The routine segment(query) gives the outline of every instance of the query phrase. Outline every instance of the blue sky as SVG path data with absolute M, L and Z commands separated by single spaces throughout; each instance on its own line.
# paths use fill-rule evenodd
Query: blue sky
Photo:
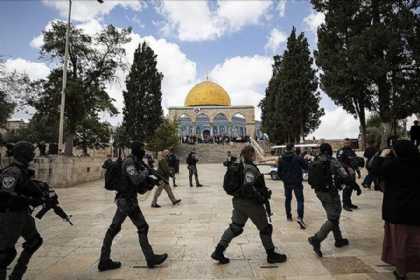
M 94 34 L 109 23 L 119 27 L 133 26 L 132 42 L 126 46 L 128 63 L 132 62 L 132 55 L 139 42 L 146 40 L 158 55 L 158 68 L 164 75 L 163 86 L 163 107 L 182 105 L 186 94 L 193 85 L 203 80 L 208 75 L 210 79 L 216 81 L 228 91 L 235 105 L 257 105 L 263 96 L 271 74 L 272 55 L 283 53 L 287 38 L 294 25 L 298 32 L 305 32 L 312 49 L 316 49 L 316 29 L 323 21 L 323 15 L 315 12 L 309 1 L 300 0 L 260 1 L 205 1 L 153 1 L 143 2 L 135 0 L 105 0 L 102 5 L 93 0 L 73 0 L 72 22 L 89 34 Z M 68 7 L 68 0 L 48 0 L 32 1 L 16 0 L 12 1 L 2 0 L 0 4 L 0 54 L 7 59 L 7 69 L 25 72 L 34 79 L 45 77 L 53 66 L 39 59 L 39 47 L 42 43 L 41 33 L 51 21 L 65 19 Z M 315 136 L 328 138 L 347 137 L 357 137 L 357 121 L 335 106 L 329 99 L 324 97 L 321 103 L 327 112 Z M 122 92 L 126 73 L 119 71 L 120 82 L 107 85 L 109 92 L 116 101 L 117 107 L 122 108 Z M 118 123 L 120 117 L 112 121 Z

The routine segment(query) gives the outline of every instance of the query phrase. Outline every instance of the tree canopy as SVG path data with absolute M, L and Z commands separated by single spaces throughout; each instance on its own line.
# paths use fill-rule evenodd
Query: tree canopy
M 273 74 L 266 91 L 266 95 L 260 105 L 262 109 L 262 118 L 263 130 L 269 134 L 271 141 L 278 143 L 292 142 L 299 142 L 301 137 L 303 138 L 316 129 L 320 124 L 320 119 L 324 112 L 319 104 L 320 100 L 320 95 L 318 91 L 318 83 L 315 69 L 312 68 L 313 61 L 307 40 L 303 32 L 296 36 L 296 30 L 294 26 L 287 42 L 287 47 L 282 56 L 274 56 Z
M 153 50 L 148 46 L 145 41 L 139 45 L 134 54 L 134 59 L 128 76 L 126 80 L 126 86 L 127 90 L 123 92 L 125 106 L 123 111 L 124 115 L 124 125 L 131 140 L 145 141 L 154 134 L 155 130 L 162 124 L 163 114 L 161 103 L 162 97 L 161 88 L 161 84 L 163 77 L 162 73 L 158 72 L 156 65 L 157 65 L 156 56 Z

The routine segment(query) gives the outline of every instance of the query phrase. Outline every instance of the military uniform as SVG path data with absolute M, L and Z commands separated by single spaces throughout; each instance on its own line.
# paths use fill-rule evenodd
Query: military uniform
M 223 234 L 214 254 L 211 256 L 222 263 L 226 263 L 230 260 L 224 258 L 223 253 L 233 239 L 241 234 L 246 223 L 250 218 L 259 231 L 262 243 L 268 255 L 277 257 L 281 256 L 282 261 L 275 261 L 278 262 L 282 262 L 286 260 L 286 256 L 275 253 L 275 247 L 272 240 L 273 227 L 268 220 L 266 209 L 264 207 L 263 203 L 271 197 L 271 192 L 265 185 L 263 176 L 258 169 L 253 163 L 244 163 L 244 175 L 243 184 L 238 193 L 234 195 L 232 202 L 233 203 L 232 222 Z
M 121 231 L 121 226 L 128 216 L 137 229 L 140 246 L 145 257 L 149 267 L 153 266 L 157 255 L 155 255 L 148 239 L 148 233 L 149 227 L 138 204 L 137 193 L 143 193 L 150 189 L 147 181 L 148 173 L 147 169 L 142 168 L 140 160 L 134 156 L 130 156 L 122 163 L 122 174 L 120 190 L 117 192 L 115 201 L 117 206 L 117 209 L 110 226 L 107 231 L 102 245 L 99 266 L 98 265 L 99 270 L 106 270 L 120 267 L 121 264 L 112 262 L 110 257 L 111 253 L 111 248 L 113 240 L 117 234 Z M 111 263 L 116 265 L 107 265 Z
M 318 232 L 314 236 L 309 238 L 309 241 L 314 248 L 318 255 L 322 256 L 320 249 L 320 244 L 328 235 L 331 231 L 333 232 L 337 247 L 341 247 L 340 245 L 349 242 L 345 239 L 343 239 L 339 224 L 342 208 L 339 193 L 334 181 L 335 180 L 345 180 L 348 178 L 348 174 L 342 165 L 336 159 L 322 154 L 319 159 L 321 161 L 330 161 L 330 172 L 334 179 L 328 188 L 320 189 L 315 188 L 316 195 L 321 202 L 327 216 L 327 221 L 323 224 Z
M 353 161 L 357 156 L 351 147 L 345 147 L 337 151 L 337 158 L 343 166 L 351 180 L 348 181 L 345 185 L 342 196 L 343 206 L 348 209 L 351 208 L 358 208 L 353 205 L 351 198 L 353 190 L 358 190 L 356 180 L 356 172 L 360 174 L 358 167 L 353 166 Z
M 152 207 L 160 207 L 157 203 L 157 201 L 163 190 L 165 190 L 168 195 L 169 198 L 173 204 L 174 205 L 178 204 L 181 200 L 177 200 L 169 184 L 165 183 L 164 181 L 160 181 L 158 186 L 155 192 L 154 197 L 152 201 Z M 159 161 L 158 166 L 158 171 L 162 176 L 164 178 L 168 181 L 169 181 L 170 173 L 171 172 L 169 168 L 167 159 L 165 158 L 164 158 Z
M 198 177 L 197 164 L 198 160 L 196 157 L 194 152 L 191 152 L 188 156 L 187 161 L 189 173 L 189 179 L 190 187 L 193 187 L 192 179 L 193 175 L 195 177 L 196 187 L 200 187 L 202 186 L 199 181 Z
M 19 238 L 23 237 L 25 241 L 23 244 L 23 250 L 19 257 L 13 270 L 9 277 L 10 280 L 21 279 L 26 270 L 31 257 L 42 245 L 43 241 L 38 231 L 33 217 L 31 216 L 30 205 L 36 206 L 41 204 L 42 193 L 31 181 L 32 172 L 27 168 L 27 164 L 22 163 L 15 160 L 12 165 L 3 170 L 0 176 L 1 187 L 0 196 L 0 280 L 6 279 L 6 274 L 7 266 L 11 264 L 17 254 L 15 246 Z

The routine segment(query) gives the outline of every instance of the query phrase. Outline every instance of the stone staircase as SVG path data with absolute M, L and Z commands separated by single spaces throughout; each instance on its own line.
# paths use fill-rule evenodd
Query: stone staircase
M 182 164 L 186 164 L 186 159 L 189 153 L 194 149 L 195 149 L 197 155 L 200 160 L 200 163 L 222 163 L 226 158 L 227 151 L 231 151 L 233 156 L 239 157 L 241 149 L 248 143 L 232 143 L 223 145 L 219 144 L 198 144 L 194 145 L 184 144 L 180 144 L 176 147 L 175 151 L 177 156 Z

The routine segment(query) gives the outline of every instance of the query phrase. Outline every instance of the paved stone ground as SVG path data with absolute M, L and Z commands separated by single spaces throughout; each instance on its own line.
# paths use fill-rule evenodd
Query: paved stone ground
M 75 226 L 70 227 L 50 212 L 38 225 L 44 238 L 44 246 L 37 252 L 32 261 L 26 279 L 34 280 L 143 279 L 236 279 L 323 280 L 339 279 L 366 280 L 381 280 L 394 279 L 391 273 L 392 268 L 381 262 L 380 258 L 383 235 L 383 223 L 381 219 L 381 194 L 377 192 L 367 191 L 360 197 L 355 197 L 355 203 L 361 207 L 359 211 L 343 213 L 342 222 L 344 236 L 350 239 L 351 246 L 340 249 L 334 248 L 332 234 L 323 245 L 324 258 L 320 259 L 315 256 L 307 242 L 307 238 L 317 230 L 325 219 L 324 213 L 312 190 L 306 185 L 305 190 L 305 217 L 308 227 L 305 231 L 299 229 L 295 222 L 287 222 L 284 213 L 284 197 L 281 183 L 272 181 L 267 178 L 267 183 L 273 191 L 273 208 L 274 240 L 279 249 L 287 254 L 289 258 L 287 263 L 274 266 L 267 265 L 265 253 L 259 239 L 258 232 L 250 221 L 243 234 L 235 240 L 225 254 L 233 259 L 230 264 L 223 266 L 215 264 L 209 257 L 224 230 L 230 222 L 231 202 L 221 187 L 224 169 L 221 165 L 210 164 L 198 166 L 201 180 L 205 187 L 199 189 L 187 187 L 187 169 L 183 166 L 178 181 L 180 187 L 175 189 L 176 196 L 183 199 L 182 204 L 173 208 L 164 192 L 160 198 L 161 209 L 150 209 L 151 195 L 142 198 L 141 207 L 150 226 L 150 240 L 157 253 L 169 252 L 169 260 L 162 267 L 150 270 L 145 267 L 145 262 L 140 250 L 135 229 L 128 219 L 124 225 L 114 244 L 113 259 L 122 261 L 123 265 L 121 269 L 110 272 L 99 273 L 96 269 L 102 238 L 116 208 L 113 202 L 113 193 L 104 190 L 102 181 L 82 185 L 74 188 L 57 190 L 61 198 L 62 206 L 72 215 Z M 420 279 L 420 275 L 412 275 L 411 279 Z M 296 209 L 295 200 L 292 209 Z

